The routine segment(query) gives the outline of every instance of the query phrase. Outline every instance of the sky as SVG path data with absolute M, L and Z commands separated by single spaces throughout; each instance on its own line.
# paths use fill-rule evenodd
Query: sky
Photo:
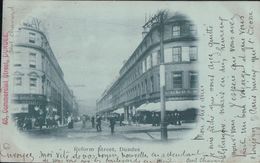
M 64 77 L 67 84 L 73 91 L 80 103 L 85 105 L 83 109 L 87 111 L 95 109 L 96 101 L 104 91 L 113 81 L 119 75 L 119 71 L 123 64 L 124 60 L 128 59 L 142 40 L 142 27 L 145 21 L 145 15 L 149 16 L 156 13 L 159 9 L 168 9 L 173 12 L 178 11 L 183 12 L 194 18 L 201 19 L 208 18 L 199 16 L 196 6 L 200 5 L 198 3 L 186 2 L 184 5 L 180 2 L 173 3 L 169 2 L 88 2 L 80 1 L 76 2 L 70 1 L 16 1 L 12 4 L 15 8 L 16 21 L 20 22 L 28 18 L 33 17 L 40 19 L 45 27 L 47 36 L 51 47 L 64 73 Z M 214 5 L 205 6 L 203 11 L 208 12 L 213 11 Z
M 123 64 L 124 60 L 127 60 L 141 41 L 142 39 L 142 26 L 145 21 L 145 16 L 156 12 L 160 9 L 154 5 L 148 5 L 146 10 L 141 6 L 137 6 L 133 3 L 123 6 L 116 3 L 101 3 L 65 2 L 55 2 L 47 1 L 47 2 L 24 4 L 17 5 L 19 15 L 17 15 L 21 21 L 35 17 L 39 19 L 44 27 L 51 47 L 64 73 L 64 77 L 67 84 L 73 91 L 80 104 L 84 104 L 86 111 L 95 109 L 96 101 L 110 84 L 119 76 L 119 71 Z

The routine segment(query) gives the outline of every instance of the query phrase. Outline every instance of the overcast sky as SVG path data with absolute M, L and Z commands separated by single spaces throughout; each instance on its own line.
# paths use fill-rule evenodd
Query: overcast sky
M 49 1 L 44 2 L 36 1 L 19 2 L 15 2 L 16 17 L 19 22 L 28 17 L 36 17 L 40 19 L 46 28 L 47 33 L 50 45 L 64 73 L 65 80 L 79 100 L 89 107 L 85 109 L 95 109 L 96 100 L 100 97 L 105 88 L 117 77 L 124 60 L 128 59 L 142 39 L 141 33 L 145 18 L 145 14 L 154 14 L 160 9 L 168 9 L 174 12 L 180 11 L 198 18 L 201 18 L 195 15 L 199 12 L 195 7 L 197 4 L 186 2 L 187 4 L 166 2 L 151 2 L 147 3 L 141 2 L 90 2 L 78 1 L 80 2 L 64 1 L 57 2 Z M 206 6 L 202 9 L 206 12 L 211 11 L 215 7 L 211 4 L 210 7 Z M 74 87 L 77 85 L 84 85 L 84 87 Z
M 133 3 L 129 3 L 129 5 L 121 5 L 117 3 L 104 3 L 62 2 L 53 2 L 49 1 L 40 3 L 20 4 L 17 11 L 21 20 L 26 19 L 26 17 L 36 17 L 41 20 L 46 29 L 50 45 L 64 73 L 65 80 L 73 91 L 78 100 L 88 106 L 86 109 L 95 109 L 96 100 L 100 97 L 102 93 L 106 88 L 119 75 L 119 71 L 123 64 L 123 61 L 128 59 L 142 39 L 142 26 L 145 20 L 145 14 L 154 13 L 160 9 L 155 5 L 150 5 L 145 9 L 140 4 L 139 6 Z M 81 85 L 81 87 L 76 86 Z

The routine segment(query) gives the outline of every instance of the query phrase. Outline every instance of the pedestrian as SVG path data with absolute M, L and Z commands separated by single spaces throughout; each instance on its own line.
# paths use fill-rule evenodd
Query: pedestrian
M 39 125 L 40 128 L 41 130 L 44 125 L 44 118 L 41 114 L 38 118 L 39 124 Z
M 92 127 L 93 129 L 95 126 L 95 117 L 93 115 L 91 119 Z
M 177 125 L 181 125 L 180 113 L 178 111 L 177 113 L 177 117 L 176 115 L 177 119 Z
M 123 124 L 123 122 L 122 124 L 124 117 L 122 113 L 119 118 L 120 122 L 120 126 L 124 125 Z
M 134 124 L 136 124 L 136 116 L 134 115 L 133 114 L 132 119 Z
M 32 128 L 32 122 L 30 117 L 26 117 L 25 120 L 23 128 L 26 130 L 31 130 Z
M 156 114 L 155 118 L 156 124 L 156 126 L 160 126 L 160 119 L 159 114 Z
M 115 122 L 116 124 L 115 119 L 116 118 L 112 117 L 110 119 L 110 126 L 109 126 L 111 129 L 111 135 L 113 135 L 114 133 Z
M 47 115 L 46 118 L 46 128 L 50 128 L 51 126 L 51 120 L 49 115 Z
M 152 126 L 155 126 L 156 124 L 156 120 L 155 113 L 152 113 Z
M 86 126 L 86 116 L 84 114 L 82 117 L 82 128 L 84 129 Z
M 96 126 L 98 132 L 101 132 L 101 116 L 97 116 L 96 121 L 97 125 Z
M 68 118 L 68 128 L 71 129 L 73 128 L 73 119 L 71 114 Z
M 139 126 L 140 120 L 140 115 L 139 114 L 135 114 L 136 120 L 136 126 Z

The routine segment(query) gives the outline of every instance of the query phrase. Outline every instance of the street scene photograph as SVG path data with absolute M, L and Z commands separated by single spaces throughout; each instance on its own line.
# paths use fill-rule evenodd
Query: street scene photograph
M 98 1 L 69 0 L 3 0 L 2 38 L 0 90 L 0 120 L 0 162 L 86 163 L 200 163 L 259 162 L 260 122 L 259 113 L 260 100 L 258 100 L 260 82 L 260 43 L 259 2 L 243 2 L 219 1 L 215 2 L 175 1 Z
M 152 3 L 145 6 L 135 6 L 132 2 L 128 7 L 112 3 L 80 5 L 81 3 L 65 3 L 61 6 L 57 3 L 50 6 L 44 4 L 38 6 L 34 3 L 25 5 L 21 3 L 14 5 L 16 13 L 14 18 L 15 22 L 12 59 L 10 65 L 12 79 L 11 118 L 14 125 L 18 132 L 32 139 L 49 139 L 71 141 L 83 140 L 90 141 L 99 141 L 156 142 L 167 141 L 174 142 L 184 139 L 200 139 L 200 137 L 189 136 L 189 132 L 197 127 L 199 108 L 199 96 L 198 35 L 197 25 L 189 14 L 180 11 L 176 8 L 165 5 L 158 7 Z

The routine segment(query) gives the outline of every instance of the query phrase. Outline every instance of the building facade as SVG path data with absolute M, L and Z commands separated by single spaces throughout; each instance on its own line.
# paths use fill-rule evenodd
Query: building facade
M 110 88 L 105 91 L 97 102 L 97 114 L 104 114 L 116 110 L 120 108 L 124 108 L 125 117 L 129 117 L 139 107 L 143 104 L 160 102 L 160 76 L 159 72 L 160 58 L 160 30 L 158 24 L 154 23 L 150 29 L 145 29 L 142 41 L 120 70 L 120 75 Z M 163 42 L 164 46 L 164 57 L 166 76 L 165 75 L 166 89 L 165 95 L 166 97 L 166 101 L 183 101 L 198 100 L 198 62 L 197 33 L 196 26 L 186 17 L 180 14 L 176 14 L 168 17 L 164 25 L 164 38 Z
M 73 110 L 77 109 L 75 98 L 72 91 L 68 87 L 64 79 L 64 75 L 56 59 L 45 34 L 37 24 L 38 20 L 34 19 L 29 23 L 23 23 L 15 33 L 15 42 L 12 65 L 13 83 L 13 100 L 13 109 L 12 109 L 14 117 L 19 118 L 29 117 L 36 119 L 41 115 L 44 119 L 49 118 L 56 119 L 61 124 L 66 122 L 67 117 L 72 114 Z

